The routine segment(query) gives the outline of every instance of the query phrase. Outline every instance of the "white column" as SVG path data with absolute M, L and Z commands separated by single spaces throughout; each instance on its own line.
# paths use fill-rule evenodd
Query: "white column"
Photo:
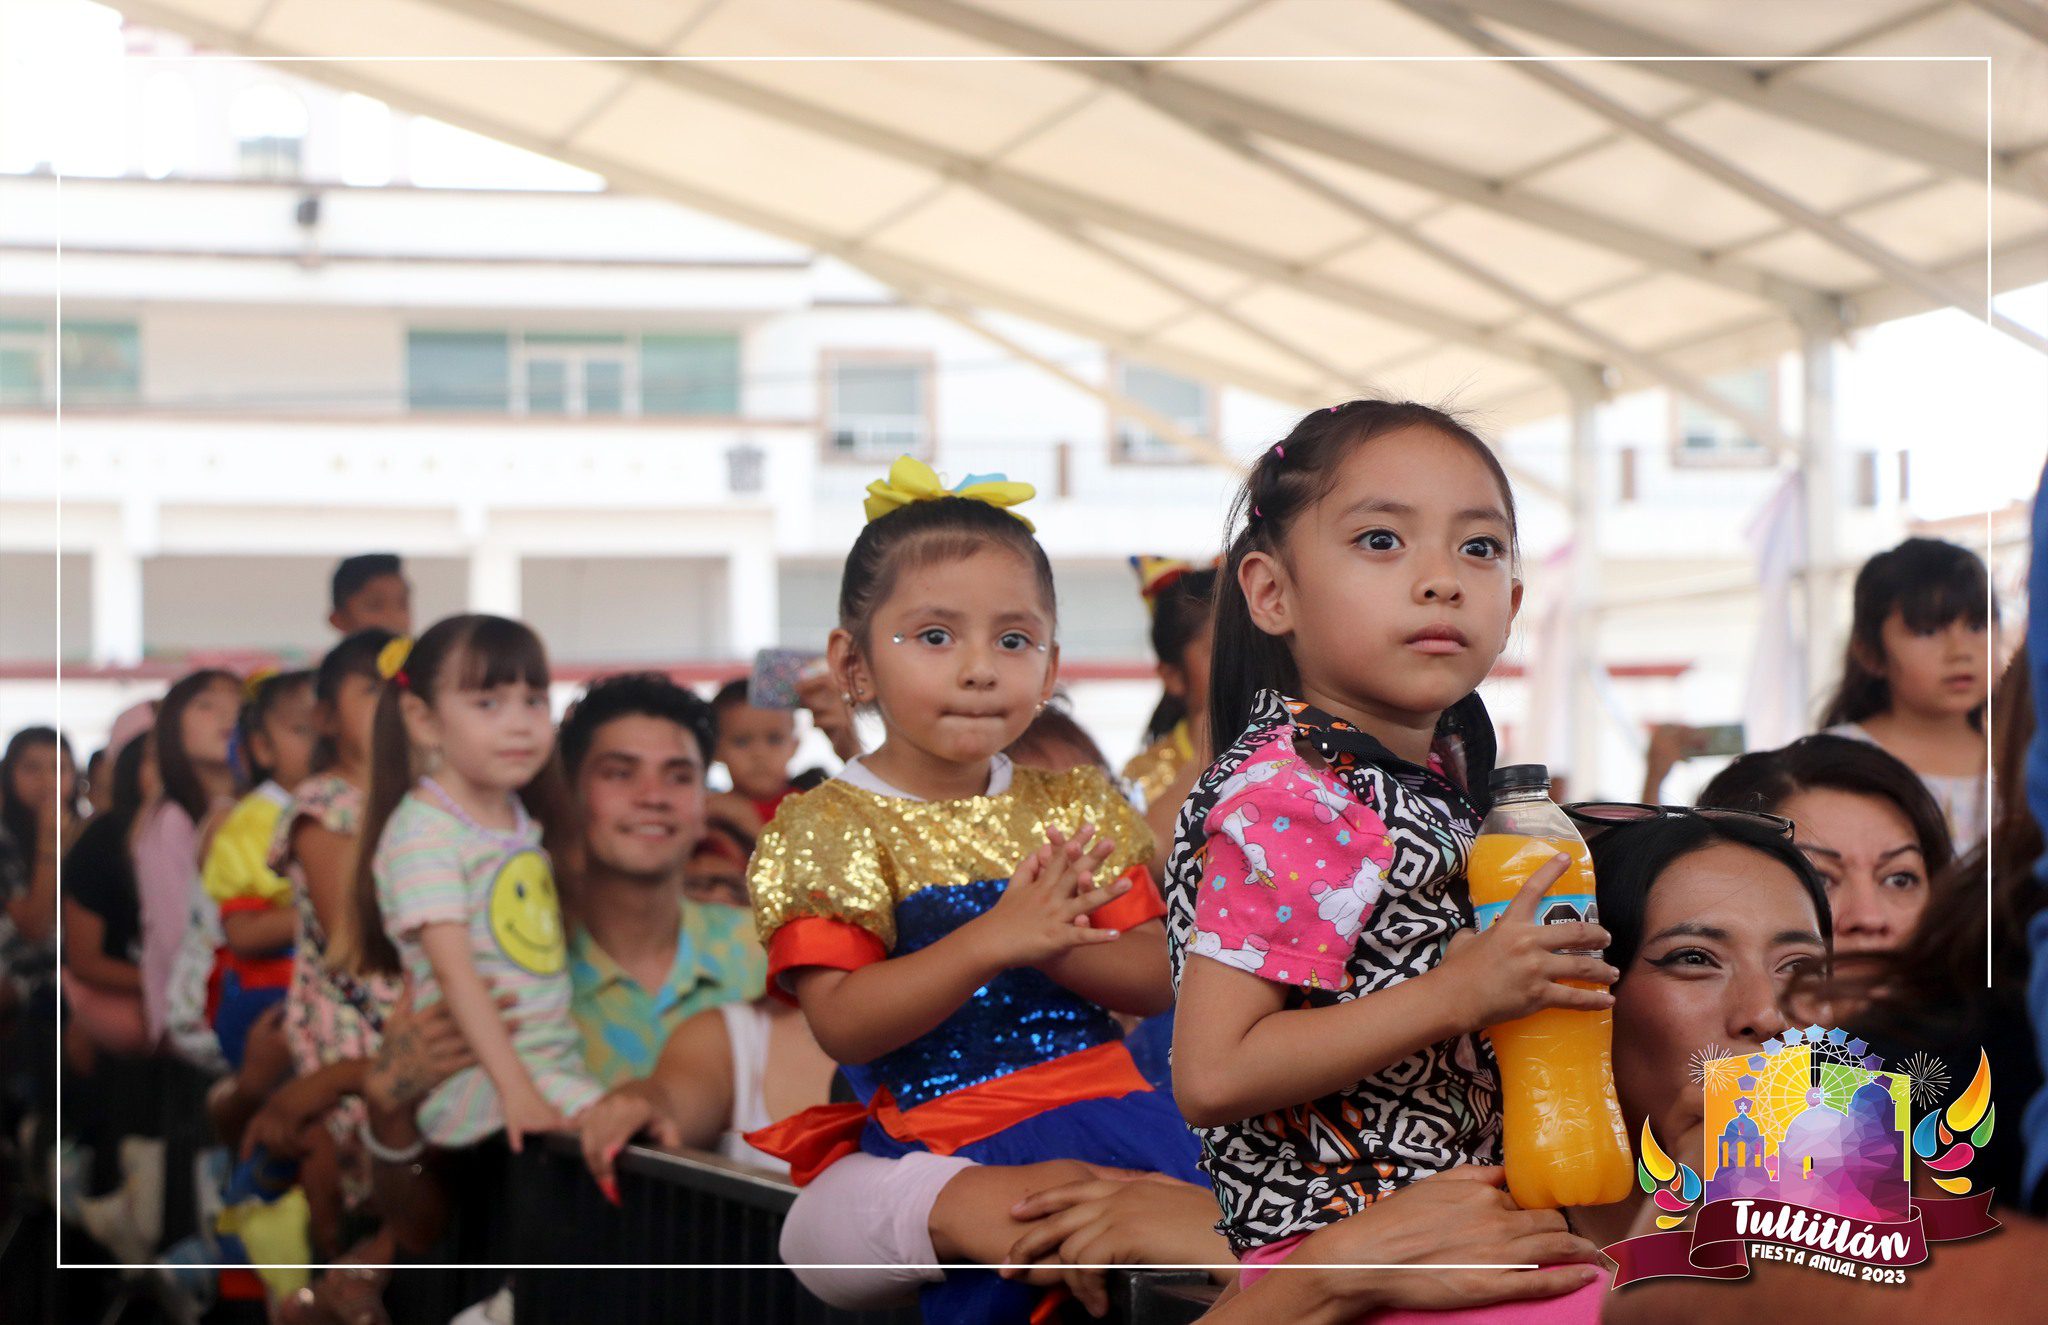
M 1804 609 L 1807 705 L 1810 709 L 1840 673 L 1842 641 L 1838 635 L 1835 586 L 1837 481 L 1834 408 L 1837 323 L 1823 312 L 1801 319 L 1802 414 L 1800 463 L 1804 476 L 1805 506 L 1805 571 Z
M 1573 799 L 1593 799 L 1604 793 L 1599 781 L 1599 751 L 1601 732 L 1601 701 L 1596 690 L 1595 669 L 1605 666 L 1599 648 L 1600 541 L 1598 516 L 1602 480 L 1597 431 L 1597 411 L 1605 395 L 1604 385 L 1594 373 L 1567 375 L 1563 380 L 1570 399 L 1570 497 L 1573 548 L 1569 634 L 1571 654 L 1567 688 L 1571 758 L 1567 794 Z
M 728 652 L 736 658 L 750 658 L 758 649 L 776 646 L 780 641 L 777 563 L 769 533 L 765 525 L 754 542 L 733 548 L 728 555 L 728 600 L 726 617 L 728 624 Z
M 518 618 L 522 610 L 521 560 L 516 549 L 487 541 L 475 545 L 470 552 L 468 571 L 468 607 L 469 611 Z
M 144 650 L 142 559 L 124 543 L 108 540 L 96 544 L 91 551 L 91 606 L 90 657 L 97 666 L 129 666 L 141 661 Z

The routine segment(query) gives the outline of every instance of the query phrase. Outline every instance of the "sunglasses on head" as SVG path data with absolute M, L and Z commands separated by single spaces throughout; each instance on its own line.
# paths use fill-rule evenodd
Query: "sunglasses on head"
M 1604 829 L 1659 819 L 1693 817 L 1716 822 L 1741 822 L 1766 828 L 1789 840 L 1794 834 L 1794 825 L 1790 819 L 1776 814 L 1711 807 L 1672 806 L 1620 801 L 1588 801 L 1564 804 L 1561 808 L 1576 823 L 1596 829 Z

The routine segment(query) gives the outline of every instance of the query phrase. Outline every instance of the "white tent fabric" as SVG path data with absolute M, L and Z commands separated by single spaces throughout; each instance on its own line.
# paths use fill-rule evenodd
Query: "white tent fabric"
M 815 247 L 959 317 L 994 309 L 1035 318 L 1177 371 L 1307 404 L 1365 390 L 1462 401 L 1504 424 L 1560 411 L 1572 380 L 1714 398 L 1711 374 L 1797 345 L 1801 327 L 1839 331 L 1950 302 L 1983 315 L 1988 226 L 1999 290 L 2048 278 L 2048 21 L 2026 0 L 1862 0 L 1855 4 L 1664 0 L 706 0 L 110 0 L 133 19 L 236 55 L 325 57 L 291 69 L 599 172 L 615 187 L 654 194 Z M 1730 412 L 1789 456 L 1793 441 L 1738 407 Z

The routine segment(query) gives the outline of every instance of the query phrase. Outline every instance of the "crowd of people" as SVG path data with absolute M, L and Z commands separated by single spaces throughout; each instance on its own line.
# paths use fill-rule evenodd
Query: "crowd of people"
M 81 771 L 63 733 L 30 727 L 0 757 L 0 942 L 10 1142 L 54 1178 L 69 1259 L 249 1270 L 166 1273 L 189 1313 L 298 1323 L 448 1318 L 384 1266 L 481 1260 L 512 1155 L 552 1132 L 576 1137 L 594 1183 L 616 1202 L 628 1143 L 709 1150 L 798 1184 L 781 1251 L 810 1292 L 847 1309 L 917 1302 L 931 1321 L 1017 1321 L 1107 1309 L 1102 1264 L 1210 1265 L 1217 1321 L 1404 1319 L 1453 1308 L 1508 1321 L 1773 1317 L 1866 1289 L 1761 1270 L 1745 1289 L 1653 1283 L 1615 1292 L 1600 1249 L 1651 1227 L 1652 1202 L 1521 1210 L 1503 1188 L 1501 1088 L 1486 1029 L 1552 1007 L 1612 1012 L 1614 1082 L 1626 1123 L 1684 1157 L 1702 1150 L 1701 1053 L 1742 1053 L 1813 1019 L 1852 1027 L 1888 1056 L 1930 1053 L 1967 1081 L 1984 1051 L 2006 1109 L 1972 1172 L 2008 1212 L 1998 1239 L 1953 1250 L 1861 1314 L 1918 1312 L 1965 1276 L 1991 1310 L 2025 1311 L 2024 1268 L 2048 1248 L 2048 1103 L 2037 1097 L 2048 994 L 2048 915 L 2036 877 L 2048 768 L 2028 697 L 2039 647 L 2005 652 L 1983 562 L 1963 548 L 1916 537 L 1863 567 L 1840 683 L 1808 738 L 1735 757 L 1688 807 L 1657 803 L 1669 765 L 1698 747 L 1692 728 L 1658 728 L 1644 802 L 1567 805 L 1590 842 L 1599 918 L 1545 925 L 1533 913 L 1562 856 L 1482 930 L 1463 877 L 1499 761 L 1480 687 L 1512 635 L 1522 594 L 1512 485 L 1487 444 L 1449 414 L 1365 399 L 1313 412 L 1254 462 L 1214 564 L 1133 558 L 1163 688 L 1141 752 L 1117 770 L 1063 704 L 1054 578 L 1013 483 L 983 478 L 950 490 L 909 457 L 872 485 L 823 655 L 774 688 L 742 676 L 707 698 L 657 672 L 599 677 L 554 721 L 546 644 L 523 622 L 465 613 L 414 631 L 404 565 L 393 555 L 351 557 L 332 577 L 333 645 L 313 668 L 248 676 L 201 668 L 125 712 Z M 469 1319 L 504 1320 L 518 1286 L 477 1281 Z M 806 721 L 828 739 L 837 769 L 791 770 Z

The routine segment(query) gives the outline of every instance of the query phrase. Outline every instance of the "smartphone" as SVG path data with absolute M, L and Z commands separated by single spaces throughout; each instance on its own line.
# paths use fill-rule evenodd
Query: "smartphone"
M 1731 757 L 1744 753 L 1747 748 L 1743 723 L 1740 722 L 1695 728 L 1699 744 L 1692 754 L 1699 757 Z
M 812 652 L 780 648 L 767 648 L 757 652 L 748 686 L 748 704 L 754 708 L 794 710 L 801 706 L 798 696 L 799 685 L 823 665 L 823 656 Z

